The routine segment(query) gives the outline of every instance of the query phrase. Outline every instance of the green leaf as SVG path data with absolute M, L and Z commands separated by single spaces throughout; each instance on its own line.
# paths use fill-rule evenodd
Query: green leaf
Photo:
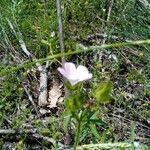
M 66 86 L 68 90 L 72 91 L 79 90 L 81 87 L 81 83 L 77 83 L 76 85 L 72 86 L 68 80 L 66 83 L 65 81 L 65 86 Z
M 70 95 L 66 101 L 66 106 L 68 111 L 69 110 L 70 112 L 74 112 L 82 108 L 83 106 L 83 104 L 86 98 L 84 94 L 80 92 L 81 93 L 76 92 L 78 93 L 72 93 L 74 94 Z
M 100 84 L 93 93 L 93 96 L 96 100 L 97 101 L 100 103 L 104 104 L 109 103 L 112 99 L 111 95 L 113 87 L 113 85 L 111 81 L 109 80 L 110 81 L 106 81 Z
M 71 115 L 67 115 L 69 116 L 65 116 L 63 122 L 64 132 L 67 132 L 69 124 L 71 121 Z
M 94 124 L 90 124 L 90 129 L 92 133 L 97 139 L 98 141 L 101 137 L 95 125 Z
M 103 125 L 107 125 L 107 123 L 100 119 L 90 119 L 89 121 L 94 124 L 97 125 L 102 126 Z

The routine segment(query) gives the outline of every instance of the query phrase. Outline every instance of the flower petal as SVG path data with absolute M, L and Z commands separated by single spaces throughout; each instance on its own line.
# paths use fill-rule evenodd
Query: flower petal
M 59 67 L 57 70 L 65 77 L 67 77 L 66 70 L 65 72 L 64 68 Z
M 62 75 L 68 79 L 72 86 L 76 84 L 81 81 L 87 80 L 92 78 L 92 75 L 93 74 L 89 73 L 88 69 L 84 66 L 80 65 L 76 68 L 75 64 L 74 64 L 70 62 L 66 62 L 65 64 L 64 62 L 64 67 L 59 67 L 58 70 Z
M 92 74 L 81 74 L 80 77 L 79 81 L 81 81 L 88 80 L 92 78 Z
M 72 86 L 73 86 L 79 82 L 79 80 L 77 79 L 72 80 L 74 79 L 70 79 L 69 81 Z
M 87 68 L 85 66 L 79 65 L 77 69 L 77 72 L 79 77 L 79 81 L 82 81 L 87 80 L 92 78 L 92 74 L 90 73 L 89 72 Z
M 75 64 L 69 62 L 65 62 L 67 63 L 64 63 L 64 68 L 66 72 L 66 75 L 71 75 L 76 74 L 76 69 Z

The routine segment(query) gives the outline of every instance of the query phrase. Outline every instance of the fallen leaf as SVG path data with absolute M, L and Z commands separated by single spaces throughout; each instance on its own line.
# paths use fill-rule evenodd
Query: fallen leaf
M 39 110 L 42 115 L 44 115 L 51 112 L 49 111 L 51 110 L 47 110 L 43 108 L 39 108 L 41 109 Z
M 59 85 L 59 83 L 55 81 L 54 83 L 53 81 L 53 85 L 49 92 L 49 95 L 48 102 L 50 102 L 49 106 L 48 104 L 48 107 L 53 108 L 53 107 L 57 107 L 57 103 L 59 100 L 59 99 L 62 95 L 62 88 L 61 90 L 62 85 Z

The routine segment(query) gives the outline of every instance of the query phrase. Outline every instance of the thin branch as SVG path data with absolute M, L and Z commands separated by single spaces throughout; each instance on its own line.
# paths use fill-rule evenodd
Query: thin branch
M 52 138 L 47 136 L 41 135 L 43 134 L 38 133 L 37 129 L 33 128 L 31 129 L 22 129 L 24 130 L 20 129 L 16 130 L 12 129 L 0 129 L 0 136 L 4 136 L 3 137 L 6 135 L 5 139 L 6 138 L 8 139 L 12 136 L 13 136 L 15 140 L 15 137 L 18 137 L 18 135 L 24 135 L 22 136 L 26 135 L 26 139 L 24 140 L 28 139 L 26 140 L 30 139 L 31 142 L 33 140 L 34 142 L 34 139 L 39 140 L 41 142 L 42 140 L 43 145 L 45 142 L 45 145 L 54 145 L 52 146 L 58 145 L 59 150 L 60 149 L 64 149 L 68 147 L 68 146 L 63 144 L 59 142 L 58 142 Z M 49 133 L 47 132 L 47 134 L 51 134 Z M 45 130 L 44 133 L 45 135 Z M 21 136 L 20 137 L 21 139 Z
M 115 0 L 111 0 L 108 11 L 106 22 L 105 24 L 104 35 L 106 35 L 107 31 L 110 18 L 113 5 L 114 1 Z M 107 37 L 104 37 L 102 41 L 102 44 L 105 44 Z
M 40 84 L 39 90 L 38 105 L 41 106 L 47 106 L 48 104 L 48 100 L 47 102 L 48 96 L 47 88 L 48 80 L 48 72 L 46 66 L 42 66 L 42 70 L 40 70 L 40 82 L 39 80 Z
M 21 33 L 17 33 L 14 28 L 11 22 L 9 22 L 11 21 L 7 19 L 7 21 L 10 27 L 14 33 L 16 37 L 17 37 L 22 50 L 28 57 L 29 58 L 33 57 L 32 56 L 32 55 L 27 49 L 25 43 L 22 39 L 21 36 L 22 38 L 22 34 Z
M 37 108 L 36 105 L 33 100 L 32 96 L 29 92 L 25 85 L 23 85 L 23 87 L 27 95 L 29 100 L 33 106 L 34 109 L 38 117 L 40 118 L 40 116 Z
M 65 49 L 64 42 L 64 35 L 63 28 L 62 17 L 61 4 L 61 0 L 56 0 L 57 11 L 57 15 L 59 27 L 59 35 L 60 45 L 61 53 L 63 53 Z M 65 61 L 64 57 L 62 57 L 62 63 L 66 62 Z
M 0 129 L 0 135 L 2 135 L 15 134 L 16 132 L 16 131 L 12 129 Z
M 46 106 L 48 104 L 47 97 L 48 99 L 47 88 L 48 76 L 47 72 L 48 64 L 48 59 L 47 62 L 45 66 L 42 66 L 37 60 L 36 64 L 37 67 L 39 72 L 40 72 L 40 82 L 39 93 L 38 102 L 39 106 Z M 14 33 L 18 40 L 22 50 L 28 57 L 29 58 L 35 58 L 33 59 L 38 60 L 29 52 L 24 41 L 22 37 L 22 35 L 20 31 L 16 32 L 16 30 L 14 28 L 12 23 L 7 19 L 7 21 L 10 27 Z
M 37 139 L 42 139 L 43 141 L 51 144 L 54 145 L 56 144 L 56 141 L 52 138 L 50 138 L 46 136 L 40 135 L 42 134 L 37 133 L 37 132 L 36 128 L 35 130 L 33 129 L 27 130 L 29 129 L 20 130 L 16 130 L 18 131 L 11 129 L 0 129 L 0 135 L 9 135 L 10 136 L 11 135 L 16 136 L 14 135 L 18 136 L 19 133 L 20 135 L 27 134 L 25 135 L 29 134 L 31 138 L 32 137 L 33 137 Z M 25 137 L 28 138 L 28 136 Z
M 64 37 L 63 25 L 62 16 L 61 4 L 61 0 L 56 0 L 57 11 L 57 15 L 59 27 L 59 35 L 60 45 L 61 53 L 63 54 L 65 50 Z M 69 94 L 69 92 L 67 88 L 65 86 L 65 96 L 66 98 Z M 63 55 L 61 58 L 62 64 L 66 63 L 65 62 L 65 59 Z M 66 81 L 65 77 L 64 79 L 63 77 L 64 83 Z

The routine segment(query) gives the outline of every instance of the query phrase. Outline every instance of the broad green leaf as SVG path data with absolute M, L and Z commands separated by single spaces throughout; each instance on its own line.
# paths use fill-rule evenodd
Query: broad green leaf
M 73 95 L 70 95 L 66 101 L 66 106 L 69 111 L 74 112 L 82 108 L 83 106 L 83 104 L 85 100 L 85 95 L 82 93 L 73 93 Z
M 113 85 L 111 81 L 106 81 L 102 83 L 95 89 L 94 93 L 93 91 L 93 96 L 96 100 L 97 101 L 100 103 L 104 104 L 109 103 L 112 99 L 111 95 L 112 91 Z

